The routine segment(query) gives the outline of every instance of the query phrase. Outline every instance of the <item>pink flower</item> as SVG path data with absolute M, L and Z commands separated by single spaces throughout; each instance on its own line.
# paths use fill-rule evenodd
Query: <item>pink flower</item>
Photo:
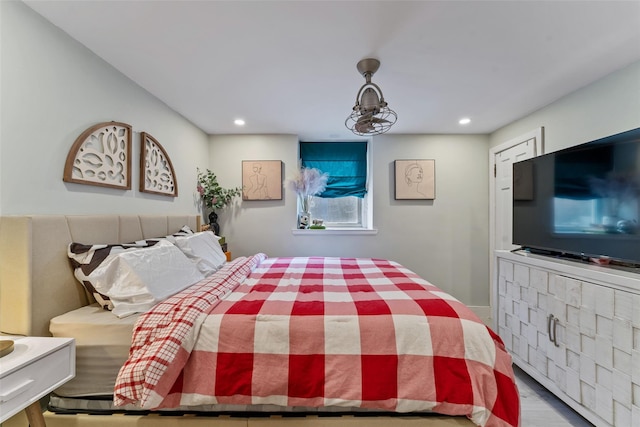
M 202 185 L 198 184 L 197 186 L 197 190 L 198 192 L 201 196 L 204 195 L 204 187 L 203 189 Z
M 215 205 L 217 202 L 217 197 L 214 196 L 211 201 L 211 205 Z

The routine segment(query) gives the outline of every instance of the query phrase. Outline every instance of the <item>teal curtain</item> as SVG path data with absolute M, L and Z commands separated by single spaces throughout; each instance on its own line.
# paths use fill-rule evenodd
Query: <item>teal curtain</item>
M 326 190 L 318 196 L 325 198 L 334 198 L 352 196 L 363 198 L 367 191 L 366 187 L 367 169 L 367 141 L 363 142 L 300 142 L 300 156 L 303 167 L 316 168 L 329 174 Z

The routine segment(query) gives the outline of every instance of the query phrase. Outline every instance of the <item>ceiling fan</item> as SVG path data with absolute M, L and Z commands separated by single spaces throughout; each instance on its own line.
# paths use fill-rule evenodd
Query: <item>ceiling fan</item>
M 397 114 L 391 109 L 385 101 L 380 87 L 371 81 L 371 77 L 378 69 L 380 65 L 379 60 L 372 58 L 367 58 L 358 62 L 357 67 L 358 71 L 365 77 L 366 82 L 358 91 L 352 113 L 348 116 L 344 125 L 356 134 L 365 136 L 381 134 L 389 130 L 392 125 L 397 121 Z

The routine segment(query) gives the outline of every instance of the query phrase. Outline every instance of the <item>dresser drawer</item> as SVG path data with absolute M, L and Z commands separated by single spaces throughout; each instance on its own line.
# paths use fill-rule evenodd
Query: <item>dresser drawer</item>
M 26 406 L 38 400 L 73 377 L 75 373 L 74 365 L 75 361 L 74 346 L 66 345 L 40 358 L 31 361 L 9 372 L 2 373 L 0 380 L 0 412 L 4 419 L 18 412 Z

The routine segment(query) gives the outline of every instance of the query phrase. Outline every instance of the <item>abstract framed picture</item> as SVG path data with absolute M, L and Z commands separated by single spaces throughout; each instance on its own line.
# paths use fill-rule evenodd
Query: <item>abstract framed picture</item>
M 431 200 L 435 199 L 435 159 L 413 159 L 411 160 L 395 160 L 394 164 L 395 184 L 395 194 L 394 198 L 397 200 Z
M 67 155 L 63 175 L 64 182 L 98 186 L 127 190 L 131 189 L 131 168 L 132 126 L 126 123 L 112 121 L 99 123 L 86 129 L 75 141 Z
M 278 160 L 247 160 L 242 162 L 242 199 L 248 201 L 282 200 L 282 161 Z
M 165 150 L 159 142 L 152 136 L 145 132 L 141 132 L 140 159 L 140 182 L 139 191 L 147 193 L 176 197 L 178 196 L 177 178 L 170 158 Z

